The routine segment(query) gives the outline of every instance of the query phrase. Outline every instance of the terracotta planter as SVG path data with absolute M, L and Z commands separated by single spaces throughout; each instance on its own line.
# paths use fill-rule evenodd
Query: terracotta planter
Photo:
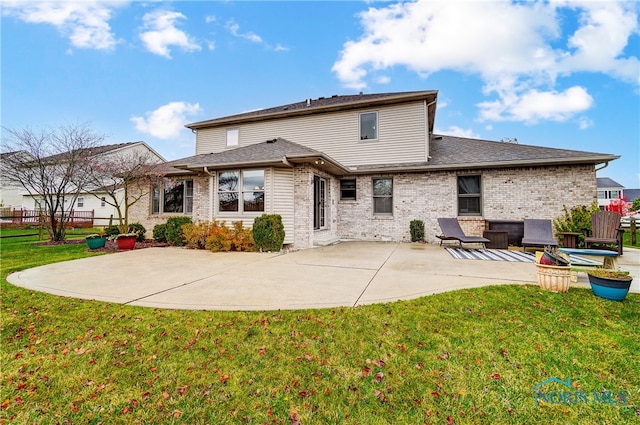
M 106 241 L 106 237 L 97 237 L 99 238 L 94 238 L 86 239 L 86 243 L 87 243 L 89 249 L 99 249 L 105 247 Z
M 137 236 L 128 236 L 124 237 L 118 237 L 116 240 L 117 248 L 123 250 L 130 250 L 134 249 Z
M 633 279 L 632 276 L 626 276 L 618 278 L 604 277 L 588 274 L 589 281 L 594 295 L 607 299 L 617 301 L 623 301 L 628 292 Z

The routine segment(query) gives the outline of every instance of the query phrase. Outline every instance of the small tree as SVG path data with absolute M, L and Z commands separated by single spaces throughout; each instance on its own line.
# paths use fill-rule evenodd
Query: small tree
M 96 133 L 86 124 L 67 124 L 52 128 L 44 128 L 38 131 L 30 128 L 18 129 L 3 128 L 5 134 L 2 139 L 2 151 L 6 153 L 13 151 L 13 155 L 4 155 L 0 167 L 0 174 L 4 183 L 24 188 L 30 196 L 44 204 L 42 210 L 48 224 L 47 229 L 50 239 L 54 241 L 63 241 L 66 235 L 66 224 L 77 199 L 87 184 L 91 150 L 103 142 L 104 136 Z
M 640 211 L 640 197 L 635 199 L 634 199 L 631 205 L 630 210 L 632 211 L 636 211 L 636 212 Z
M 115 208 L 117 214 L 118 226 L 120 233 L 129 233 L 129 212 L 131 207 L 150 193 L 154 182 L 160 179 L 159 169 L 162 160 L 142 144 L 138 147 L 129 149 L 94 158 L 90 173 L 90 183 L 92 187 L 91 193 L 100 199 L 102 194 L 106 194 L 105 202 Z

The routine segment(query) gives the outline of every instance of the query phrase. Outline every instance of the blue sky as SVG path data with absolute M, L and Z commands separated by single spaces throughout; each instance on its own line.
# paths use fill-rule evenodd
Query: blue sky
M 53 126 L 71 122 L 87 122 L 110 143 L 143 140 L 169 160 L 194 154 L 195 137 L 183 124 L 334 94 L 344 94 L 423 90 L 439 90 L 435 128 L 438 133 L 494 140 L 517 138 L 519 143 L 622 155 L 597 175 L 610 177 L 629 188 L 640 188 L 640 34 L 637 2 L 519 1 L 316 2 L 108 1 L 73 1 L 59 2 L 2 0 L 1 123 L 6 128 Z

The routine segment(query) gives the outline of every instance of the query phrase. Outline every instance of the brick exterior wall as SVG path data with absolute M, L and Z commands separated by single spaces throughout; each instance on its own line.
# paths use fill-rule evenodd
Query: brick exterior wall
M 418 219 L 425 221 L 426 241 L 433 243 L 439 242 L 435 235 L 440 233 L 437 217 L 457 217 L 457 176 L 463 174 L 481 175 L 482 189 L 482 217 L 459 217 L 462 229 L 469 235 L 481 235 L 485 227 L 485 219 L 521 220 L 528 218 L 552 219 L 562 214 L 562 205 L 571 207 L 595 202 L 596 186 L 595 171 L 592 165 L 541 167 L 459 171 L 455 172 L 403 173 L 391 175 L 357 175 L 357 201 L 338 201 L 338 233 L 342 239 L 410 241 L 409 224 L 411 220 Z M 372 182 L 373 177 L 392 177 L 394 186 L 393 217 L 377 217 L 373 215 Z
M 308 165 L 304 165 L 294 168 L 294 197 L 295 201 L 294 224 L 295 240 L 292 248 L 297 249 L 309 248 L 314 246 L 314 241 L 326 241 L 339 238 L 337 231 L 337 224 L 339 219 L 337 211 L 337 199 L 339 195 L 339 182 L 328 173 Z M 326 190 L 325 229 L 314 230 L 314 175 L 326 179 Z
M 429 243 L 439 243 L 435 235 L 440 233 L 437 217 L 457 217 L 457 176 L 464 174 L 481 175 L 482 193 L 482 216 L 472 216 L 458 217 L 462 228 L 469 235 L 481 235 L 485 227 L 485 219 L 520 220 L 527 218 L 553 219 L 561 215 L 563 205 L 569 207 L 588 204 L 596 200 L 596 178 L 594 165 L 557 166 L 409 173 L 360 175 L 346 177 L 356 179 L 356 200 L 340 200 L 339 179 L 309 165 L 294 168 L 294 194 L 295 204 L 294 219 L 295 237 L 292 249 L 304 249 L 314 246 L 314 242 L 325 241 L 339 238 L 345 240 L 387 241 L 410 242 L 409 224 L 411 220 L 418 219 L 425 221 L 425 237 Z M 372 181 L 374 177 L 393 177 L 393 216 L 373 216 Z M 313 175 L 325 178 L 327 183 L 326 229 L 314 230 L 313 215 Z M 194 177 L 194 222 L 209 220 L 211 201 L 209 197 L 209 176 Z M 129 221 L 142 223 L 147 230 L 147 237 L 151 237 L 154 224 L 164 223 L 170 215 L 151 215 L 149 195 L 131 208 Z
M 136 203 L 129 209 L 129 223 L 137 222 L 141 223 L 146 229 L 146 238 L 152 238 L 153 234 L 153 227 L 158 224 L 166 223 L 167 219 L 172 216 L 181 214 L 151 214 L 151 194 L 145 187 L 146 194 Z M 208 220 L 210 204 L 209 199 L 209 176 L 205 176 L 192 177 L 194 184 L 194 194 L 192 220 L 195 222 Z

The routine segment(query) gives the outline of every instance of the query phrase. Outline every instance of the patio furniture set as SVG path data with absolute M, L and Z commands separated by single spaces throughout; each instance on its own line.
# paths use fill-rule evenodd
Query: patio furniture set
M 464 244 L 480 244 L 486 249 L 507 249 L 509 244 L 518 244 L 522 246 L 523 251 L 532 248 L 558 247 L 559 243 L 553 235 L 552 221 L 547 219 L 526 219 L 522 222 L 501 220 L 489 220 L 489 228 L 483 232 L 483 236 L 469 236 L 465 234 L 456 218 L 438 218 L 437 220 L 443 234 L 437 236 L 440 240 L 440 246 L 445 241 L 456 241 L 461 249 Z M 563 248 L 558 249 L 564 253 L 599 257 L 604 257 L 604 268 L 617 269 L 617 257 L 623 254 L 622 235 L 625 231 L 620 228 L 620 214 L 610 211 L 601 211 L 592 215 L 592 228 L 590 232 L 585 231 L 585 249 L 577 249 L 577 239 L 580 234 L 572 232 L 564 232 L 559 234 L 563 237 Z M 520 227 L 522 230 L 521 237 L 519 231 Z

